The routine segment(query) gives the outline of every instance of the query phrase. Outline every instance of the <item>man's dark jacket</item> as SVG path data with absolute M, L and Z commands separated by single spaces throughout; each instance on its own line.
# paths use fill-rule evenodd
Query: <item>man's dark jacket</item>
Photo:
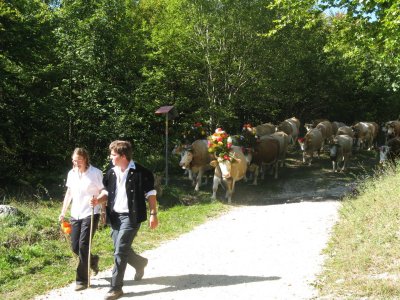
M 135 169 L 129 169 L 126 181 L 126 192 L 128 200 L 129 214 L 131 218 L 136 218 L 131 221 L 136 221 L 138 224 L 148 219 L 147 218 L 146 201 L 145 194 L 154 189 L 154 177 L 151 171 L 135 162 Z M 107 213 L 107 220 L 111 220 L 115 200 L 116 190 L 116 184 L 117 178 L 114 169 L 109 169 L 103 179 L 103 184 L 108 192 Z

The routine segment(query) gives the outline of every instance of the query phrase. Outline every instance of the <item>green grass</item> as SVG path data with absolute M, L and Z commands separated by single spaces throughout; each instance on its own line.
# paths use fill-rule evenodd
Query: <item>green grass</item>
M 62 201 L 45 201 L 23 202 L 14 200 L 7 203 L 16 207 L 23 213 L 19 216 L 0 220 L 0 282 L 0 299 L 28 299 L 52 289 L 64 286 L 74 281 L 77 259 L 70 249 L 69 238 L 62 233 L 57 219 L 62 205 Z M 159 227 L 155 230 L 150 230 L 144 222 L 134 243 L 134 248 L 138 253 L 157 247 L 162 242 L 175 238 L 207 220 L 225 212 L 230 208 L 219 202 L 211 202 L 206 194 L 199 193 L 191 197 L 197 201 L 194 205 L 184 205 L 180 204 L 172 206 L 174 201 L 179 203 L 182 198 L 187 197 L 188 192 L 175 188 L 170 188 L 165 191 L 165 195 L 160 200 L 168 205 L 160 205 L 159 212 Z M 93 253 L 101 255 L 100 266 L 101 271 L 113 265 L 113 252 L 110 234 L 110 228 L 106 227 L 96 232 L 93 242 Z
M 322 298 L 327 299 L 399 299 L 400 290 L 400 177 L 400 167 L 388 169 L 384 172 L 363 180 L 359 187 L 360 194 L 355 197 L 346 197 L 340 210 L 340 218 L 333 231 L 329 244 L 325 251 L 327 258 L 323 271 L 317 283 Z

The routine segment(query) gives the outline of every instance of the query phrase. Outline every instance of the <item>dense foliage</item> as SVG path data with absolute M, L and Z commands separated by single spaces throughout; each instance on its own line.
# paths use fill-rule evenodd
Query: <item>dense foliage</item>
M 0 112 L 2 117 L 0 121 L 0 175 L 1 191 L 7 191 L 13 186 L 36 189 L 37 185 L 61 184 L 69 164 L 69 156 L 76 145 L 87 147 L 92 156 L 93 163 L 101 167 L 107 165 L 107 145 L 115 138 L 129 139 L 134 143 L 136 156 L 155 169 L 162 169 L 164 119 L 153 113 L 162 105 L 174 105 L 180 114 L 170 125 L 171 140 L 179 139 L 182 133 L 197 122 L 202 122 L 212 130 L 220 126 L 233 135 L 237 133 L 244 123 L 278 122 L 287 117 L 296 116 L 304 121 L 322 117 L 349 123 L 359 120 L 373 120 L 379 122 L 397 118 L 400 110 L 399 92 L 400 80 L 398 20 L 398 1 L 366 1 L 331 1 L 207 0 L 144 0 L 140 1 L 90 0 L 43 1 L 39 0 L 5 0 L 0 2 Z M 339 7 L 339 11 L 332 14 L 326 13 L 326 8 Z

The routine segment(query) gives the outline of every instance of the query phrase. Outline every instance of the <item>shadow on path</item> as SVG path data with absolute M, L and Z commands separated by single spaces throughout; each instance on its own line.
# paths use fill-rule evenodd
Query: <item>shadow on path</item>
M 255 282 L 279 280 L 282 277 L 274 276 L 265 277 L 257 276 L 248 276 L 238 275 L 234 276 L 224 275 L 213 275 L 191 274 L 187 274 L 187 275 L 156 277 L 144 279 L 138 283 L 132 280 L 123 281 L 125 286 L 144 285 L 155 285 L 166 286 L 159 289 L 154 289 L 146 291 L 124 294 L 125 297 L 134 296 L 143 296 L 151 294 L 160 293 L 171 292 L 190 289 L 203 288 L 222 286 L 227 286 L 246 283 Z M 111 278 L 107 278 L 109 282 Z

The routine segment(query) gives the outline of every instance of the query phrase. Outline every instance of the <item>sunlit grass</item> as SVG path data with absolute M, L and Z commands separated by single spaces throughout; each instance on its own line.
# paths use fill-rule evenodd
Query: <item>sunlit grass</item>
M 317 284 L 323 297 L 331 299 L 398 299 L 400 294 L 400 200 L 400 168 L 395 169 L 389 168 L 384 172 L 368 178 L 359 185 L 358 189 L 359 195 L 355 197 L 346 197 L 340 210 L 340 219 L 334 229 L 328 246 L 325 251 L 327 258 L 323 272 L 320 276 Z

